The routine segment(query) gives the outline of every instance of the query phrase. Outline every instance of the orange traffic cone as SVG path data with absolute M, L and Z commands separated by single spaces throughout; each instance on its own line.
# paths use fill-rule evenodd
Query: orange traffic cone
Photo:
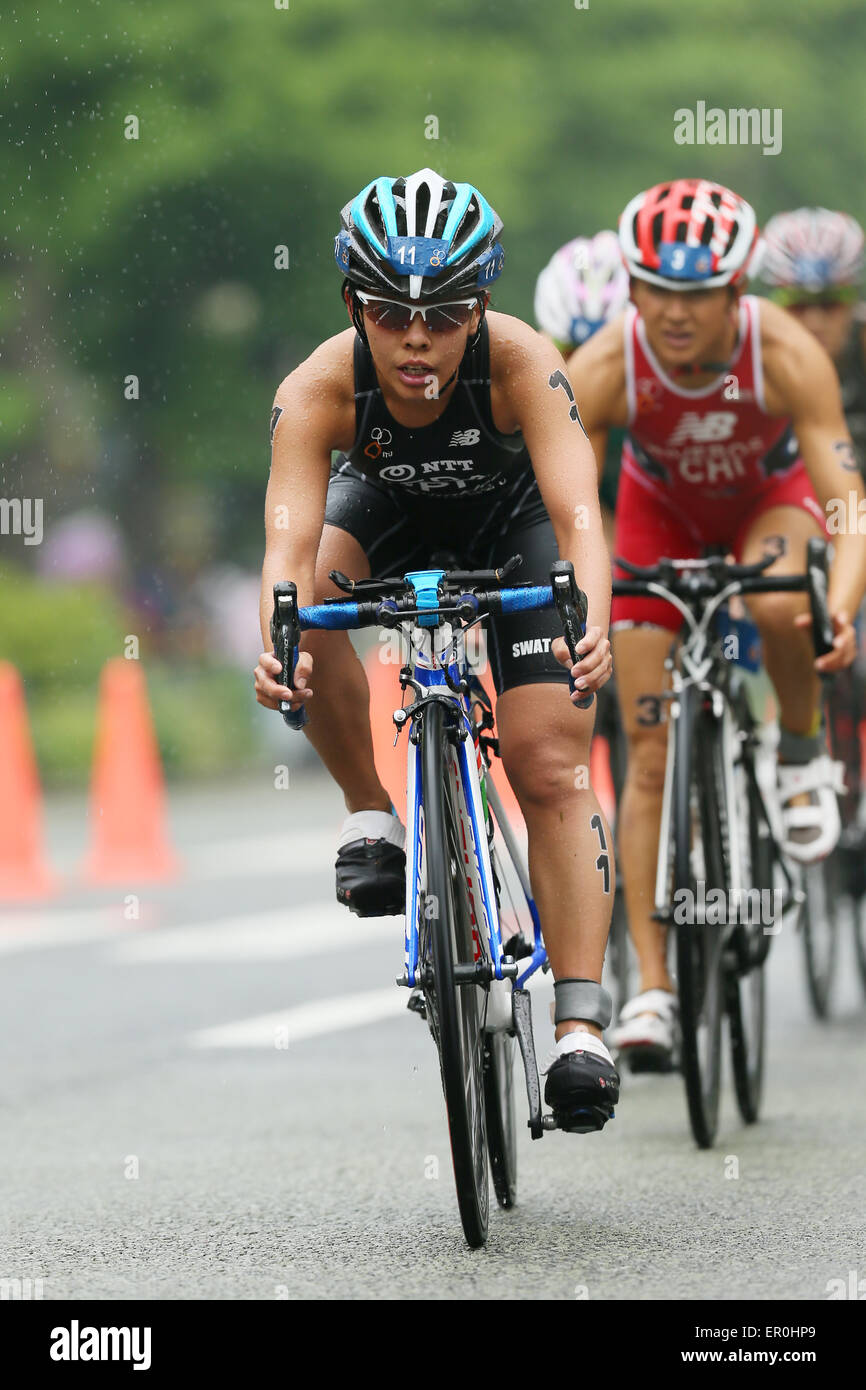
M 494 782 L 507 816 L 516 832 L 525 833 L 525 829 L 522 812 L 502 762 L 494 757 L 489 774 Z M 481 682 L 489 697 L 495 718 L 496 706 L 496 691 L 489 665 L 480 677 Z
M 375 764 L 378 775 L 389 794 L 401 820 L 405 820 L 406 793 L 407 735 L 404 730 L 394 748 L 394 737 L 397 730 L 390 716 L 402 703 L 403 695 L 398 678 L 399 667 L 392 661 L 387 662 L 380 659 L 389 652 L 389 647 L 378 644 L 365 655 L 364 667 L 370 689 L 370 708 Z
M 598 799 L 604 814 L 609 823 L 614 820 L 616 808 L 615 790 L 610 765 L 610 747 L 606 738 L 596 737 L 592 739 L 590 750 L 590 781 Z
M 100 684 L 98 723 L 91 798 L 92 843 L 83 874 L 92 883 L 108 883 L 166 879 L 178 871 L 179 863 L 168 842 L 165 829 L 163 774 L 152 722 L 143 672 L 137 661 L 113 657 L 104 667 Z
M 48 895 L 57 888 L 57 880 L 44 860 L 42 847 L 40 792 L 36 764 L 30 737 L 22 682 L 18 672 L 10 663 L 2 662 L 0 666 L 0 900 L 15 901 Z

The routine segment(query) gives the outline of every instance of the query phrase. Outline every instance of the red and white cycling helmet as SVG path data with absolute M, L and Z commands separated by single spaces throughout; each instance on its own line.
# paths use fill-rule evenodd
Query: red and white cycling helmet
M 535 317 L 540 329 L 563 347 L 578 347 L 607 321 L 624 309 L 629 299 L 629 280 L 616 234 L 606 229 L 591 238 L 578 237 L 561 247 L 537 277 L 534 303 Z
M 863 276 L 864 262 L 864 233 L 858 222 L 848 214 L 819 207 L 803 208 L 778 214 L 770 219 L 764 230 L 764 250 L 759 272 L 762 280 L 773 288 L 797 288 L 815 294 L 840 288 L 858 286 Z
M 657 185 L 631 199 L 619 220 L 620 245 L 631 275 L 666 289 L 694 290 L 736 285 L 745 277 L 759 237 L 755 212 L 749 203 L 724 186 L 706 180 L 682 178 Z

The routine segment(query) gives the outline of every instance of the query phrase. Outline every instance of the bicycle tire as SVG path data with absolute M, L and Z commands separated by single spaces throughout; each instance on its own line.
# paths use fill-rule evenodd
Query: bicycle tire
M 442 704 L 433 700 L 424 715 L 421 734 L 425 835 L 426 888 L 424 918 L 424 960 L 422 986 L 435 1022 L 434 1033 L 438 1049 L 459 1212 L 466 1241 L 472 1249 L 482 1246 L 487 1239 L 489 1216 L 488 1146 L 485 1111 L 484 1062 L 486 995 L 481 985 L 454 983 L 454 965 L 474 963 L 476 953 L 457 823 L 454 750 L 449 743 Z
M 718 1123 L 721 1070 L 721 1042 L 723 1003 L 722 931 L 713 924 L 675 920 L 677 976 L 680 1008 L 681 1058 L 691 1129 L 699 1148 L 712 1147 Z M 673 798 L 674 879 L 674 903 L 678 891 L 686 890 L 696 902 L 698 880 L 694 871 L 693 850 L 701 847 L 706 895 L 711 889 L 726 888 L 725 864 L 720 832 L 719 797 L 725 796 L 717 772 L 719 763 L 718 728 L 702 707 L 701 694 L 687 685 L 680 694 L 676 729 Z M 710 787 L 705 779 L 709 771 Z
M 841 879 L 838 855 L 835 850 L 822 861 L 804 867 L 802 881 L 805 896 L 801 909 L 801 922 L 807 990 L 813 1013 L 819 1020 L 826 1020 L 829 1016 L 837 960 L 838 934 L 837 904 L 841 891 Z
M 517 1129 L 514 1087 L 514 1064 L 516 1052 L 516 1037 L 512 1030 L 500 1029 L 487 1035 L 485 1043 L 485 1072 L 487 1132 L 491 1175 L 497 1202 L 502 1209 L 512 1209 L 517 1203 Z M 492 830 L 490 850 L 495 896 L 501 926 L 504 895 L 513 901 L 514 886 L 520 882 L 493 807 L 488 799 L 488 809 Z
M 746 1123 L 755 1123 L 759 1117 L 764 1077 L 766 1016 L 766 997 L 764 968 L 772 936 L 764 931 L 764 892 L 773 892 L 774 872 L 774 852 L 772 834 L 757 787 L 751 749 L 743 748 L 748 859 L 744 876 L 744 888 L 759 891 L 761 908 L 757 923 L 739 923 L 736 930 L 738 948 L 726 964 L 725 984 L 734 1088 L 740 1114 Z M 738 712 L 741 728 L 750 726 L 750 717 L 741 707 Z
M 509 1209 L 515 1207 L 517 1195 L 517 1130 L 515 1112 L 514 1081 L 515 1036 L 505 1031 L 489 1032 L 485 1039 L 484 1064 L 485 1100 L 490 1168 L 495 1195 L 500 1208 Z
M 866 993 L 866 896 L 860 896 L 852 901 L 853 923 L 855 950 L 859 973 L 864 993 Z
M 830 750 L 833 758 L 843 763 L 845 770 L 845 792 L 839 797 L 839 808 L 843 829 L 857 826 L 862 792 L 861 772 L 862 768 L 862 751 L 860 737 L 860 724 L 863 717 L 864 681 L 857 662 L 852 666 L 836 672 L 824 695 L 824 712 Z
M 803 869 L 802 884 L 805 896 L 800 915 L 808 996 L 814 1016 L 824 1021 L 829 1017 L 838 951 L 839 927 L 836 909 L 841 896 L 848 895 L 855 901 L 855 931 L 858 927 L 856 893 L 862 882 L 862 855 L 849 853 L 848 838 L 856 830 L 861 790 L 861 749 L 859 736 L 861 676 L 852 668 L 837 673 L 824 694 L 824 711 L 831 756 L 845 765 L 846 792 L 838 800 L 843 833 L 834 851 L 824 859 Z

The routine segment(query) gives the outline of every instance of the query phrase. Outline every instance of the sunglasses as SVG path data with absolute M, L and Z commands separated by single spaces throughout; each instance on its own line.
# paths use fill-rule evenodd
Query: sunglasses
M 371 295 L 363 291 L 355 290 L 356 297 L 365 308 L 366 316 L 378 328 L 398 332 L 408 329 L 415 314 L 420 314 L 427 328 L 433 333 L 453 331 L 463 327 L 469 322 L 473 310 L 478 304 L 478 298 L 424 305 L 412 304 Z
M 855 286 L 838 287 L 832 291 L 810 292 L 794 286 L 779 288 L 773 291 L 772 297 L 775 302 L 788 309 L 803 309 L 811 307 L 830 308 L 855 302 L 859 297 L 859 289 Z

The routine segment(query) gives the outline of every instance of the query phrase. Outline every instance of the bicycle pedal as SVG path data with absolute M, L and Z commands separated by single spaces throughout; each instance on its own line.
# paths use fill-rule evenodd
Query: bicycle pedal
M 417 985 L 411 992 L 407 1001 L 407 1009 L 418 1014 L 426 1021 L 427 1015 L 426 1003 L 423 992 Z
M 521 930 L 514 934 L 503 942 L 503 950 L 515 960 L 531 957 L 534 949 L 533 945 L 529 943 Z
M 556 1127 L 570 1133 L 591 1133 L 600 1131 L 609 1119 L 615 1118 L 615 1109 L 599 1106 L 580 1107 L 569 1112 L 553 1111 L 553 1117 Z

